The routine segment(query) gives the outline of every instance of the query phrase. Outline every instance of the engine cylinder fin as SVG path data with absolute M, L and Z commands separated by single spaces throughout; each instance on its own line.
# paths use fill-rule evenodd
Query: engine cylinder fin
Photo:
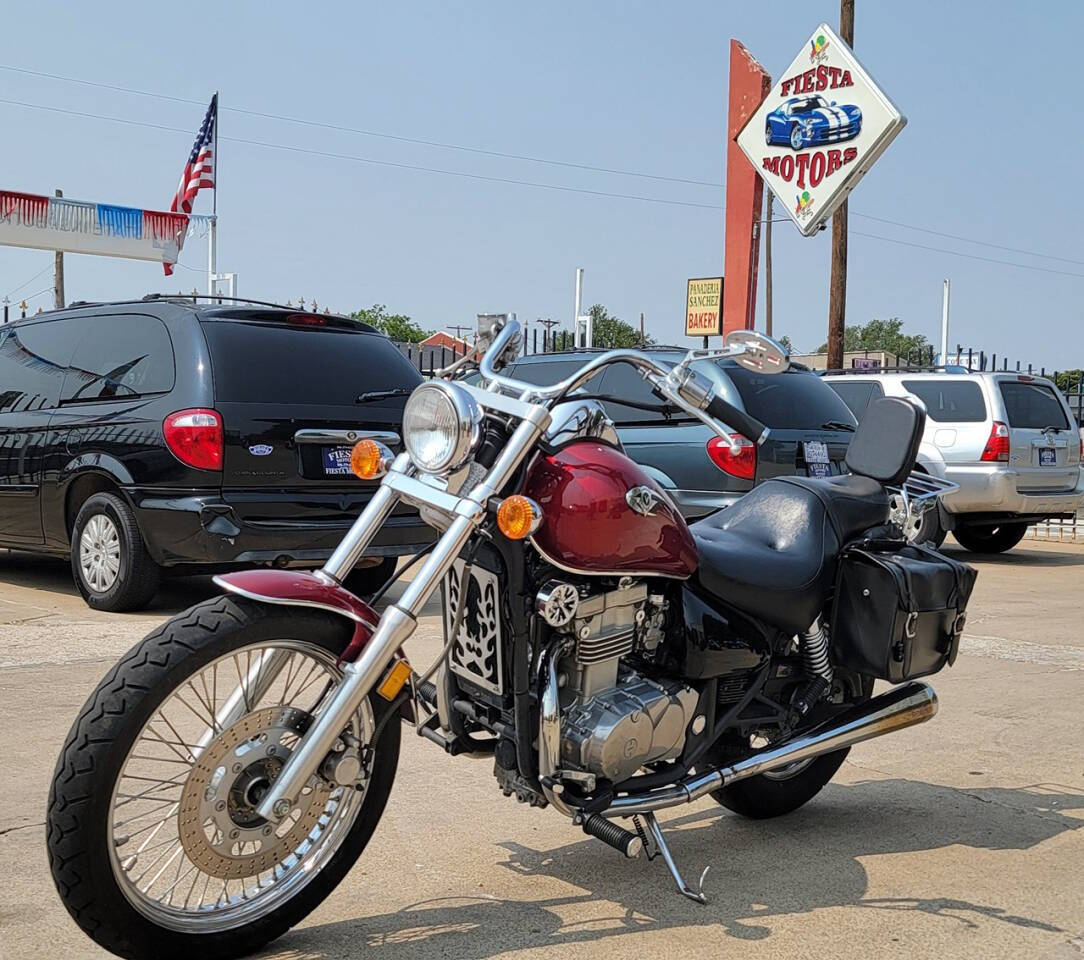
M 576 662 L 585 665 L 589 665 L 629 654 L 633 648 L 636 632 L 632 629 L 624 631 L 606 636 L 582 638 L 578 641 L 576 651 Z

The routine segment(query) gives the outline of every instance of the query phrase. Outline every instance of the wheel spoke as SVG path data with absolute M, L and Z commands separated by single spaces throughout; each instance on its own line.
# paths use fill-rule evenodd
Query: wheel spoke
M 266 822 L 255 816 L 249 792 L 274 776 L 311 724 L 312 714 L 341 673 L 333 653 L 304 641 L 273 641 L 236 649 L 191 672 L 164 697 L 129 750 L 114 790 L 111 843 L 114 871 L 127 898 L 165 926 L 184 923 L 183 929 L 213 930 L 233 928 L 242 916 L 264 916 L 295 894 L 330 859 L 360 812 L 368 787 L 364 781 L 357 790 L 330 789 L 320 780 L 304 791 L 293 814 L 265 835 Z M 99 551 L 99 564 L 81 550 L 80 563 L 94 589 L 119 570 L 119 540 L 111 541 L 99 524 L 88 523 L 82 532 L 89 548 Z M 356 716 L 354 730 L 364 741 L 375 727 L 367 701 Z M 225 682 L 219 683 L 219 668 L 226 667 Z

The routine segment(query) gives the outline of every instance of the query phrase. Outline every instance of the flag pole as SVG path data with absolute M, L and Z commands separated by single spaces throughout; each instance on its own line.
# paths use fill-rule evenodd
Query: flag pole
M 213 194 L 213 208 L 212 217 L 209 224 L 208 275 L 208 295 L 213 296 L 215 292 L 217 265 L 217 189 L 219 170 L 218 141 L 218 123 L 219 119 L 218 98 L 218 90 L 214 96 L 213 134 L 214 140 L 212 153 L 214 177 L 212 190 Z
M 213 147 L 214 167 L 213 210 L 213 215 L 217 217 L 217 190 L 219 167 L 218 140 L 219 114 L 219 93 L 217 90 L 214 96 L 215 105 L 214 128 L 214 143 Z

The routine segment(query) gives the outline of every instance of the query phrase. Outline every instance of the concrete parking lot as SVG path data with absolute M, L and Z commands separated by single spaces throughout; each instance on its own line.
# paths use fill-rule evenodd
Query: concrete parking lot
M 708 800 L 663 815 L 676 857 L 691 876 L 710 864 L 707 907 L 677 897 L 662 863 L 627 862 L 550 811 L 536 812 L 501 796 L 487 763 L 449 759 L 429 744 L 407 735 L 396 787 L 373 843 L 347 880 L 305 923 L 272 946 L 264 955 L 292 960 L 361 956 L 402 960 L 418 958 L 574 957 L 793 958 L 819 957 L 1084 958 L 1084 545 L 1026 542 L 1006 555 L 983 558 L 965 554 L 950 541 L 946 549 L 980 567 L 960 660 L 933 681 L 941 698 L 940 714 L 929 724 L 856 747 L 835 780 L 815 801 L 786 819 L 758 822 L 739 820 Z M 214 593 L 206 578 L 169 583 L 152 610 L 136 615 L 98 614 L 83 606 L 63 562 L 0 552 L 0 717 L 3 721 L 0 786 L 0 956 L 8 958 L 102 957 L 70 921 L 53 890 L 46 863 L 43 823 L 47 789 L 60 743 L 78 709 L 111 662 L 163 618 Z M 430 614 L 407 650 L 422 665 L 439 650 L 439 620 Z

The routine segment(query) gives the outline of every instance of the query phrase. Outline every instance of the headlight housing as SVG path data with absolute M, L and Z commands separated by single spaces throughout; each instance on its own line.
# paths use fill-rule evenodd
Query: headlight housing
M 453 471 L 461 467 L 476 449 L 481 438 L 482 411 L 469 393 L 456 384 L 448 381 L 434 380 L 417 387 L 408 400 L 403 413 L 403 438 L 405 447 L 416 467 L 426 473 L 441 473 Z

